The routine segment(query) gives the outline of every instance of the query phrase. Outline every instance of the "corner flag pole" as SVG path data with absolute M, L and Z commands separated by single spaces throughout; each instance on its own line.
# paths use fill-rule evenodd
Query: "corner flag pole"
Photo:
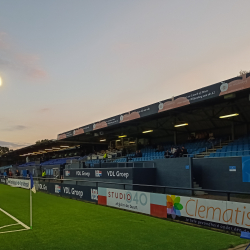
M 32 196 L 31 183 L 30 184 L 30 229 L 32 229 Z

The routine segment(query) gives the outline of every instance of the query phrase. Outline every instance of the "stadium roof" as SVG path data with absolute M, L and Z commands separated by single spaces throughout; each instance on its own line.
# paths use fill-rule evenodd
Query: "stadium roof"
M 187 120 L 193 124 L 187 128 L 183 128 L 183 130 L 189 132 L 197 130 L 217 128 L 219 127 L 228 126 L 228 121 L 219 119 L 218 115 L 229 114 L 233 112 L 240 112 L 244 115 L 234 118 L 235 122 L 244 123 L 249 122 L 249 117 L 245 115 L 249 110 L 249 105 L 247 97 L 248 95 L 245 90 L 250 88 L 250 73 L 244 75 L 235 77 L 188 93 L 165 100 L 137 109 L 91 124 L 84 126 L 59 134 L 57 140 L 68 141 L 82 140 L 89 141 L 95 136 L 101 136 L 110 133 L 114 134 L 115 133 L 121 134 L 129 132 L 126 130 L 130 129 L 130 133 L 135 135 L 139 133 L 138 129 L 152 129 L 154 128 L 168 131 L 170 134 L 173 129 L 173 124 Z M 131 130 L 135 130 L 135 126 L 137 126 L 137 132 Z M 160 126 L 158 122 L 165 123 Z M 166 126 L 168 122 L 171 126 Z M 244 98 L 240 101 L 238 98 Z M 237 99 L 235 94 L 237 91 Z
M 52 140 L 44 143 L 31 145 L 14 151 L 4 155 L 6 157 L 17 156 L 29 153 L 41 151 L 51 148 L 63 148 L 63 146 L 75 147 L 76 145 L 103 144 L 111 140 L 117 140 L 120 135 L 127 135 L 132 138 L 157 138 L 168 137 L 173 139 L 175 133 L 180 134 L 202 131 L 212 131 L 219 128 L 227 128 L 229 135 L 232 122 L 237 125 L 250 123 L 250 109 L 249 100 L 250 74 L 240 76 L 200 89 L 138 109 L 106 119 L 102 121 L 75 129 L 58 135 L 58 140 Z M 225 119 L 220 119 L 219 116 L 230 114 L 237 113 L 241 115 Z M 174 125 L 188 122 L 188 126 L 175 128 Z M 153 130 L 153 133 L 141 133 L 148 130 Z M 100 139 L 107 139 L 101 143 Z

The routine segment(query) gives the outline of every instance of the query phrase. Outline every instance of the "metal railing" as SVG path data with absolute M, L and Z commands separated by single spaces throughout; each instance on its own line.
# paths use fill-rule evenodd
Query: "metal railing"
M 246 192 L 242 192 L 225 190 L 217 190 L 197 188 L 180 187 L 170 186 L 153 185 L 143 184 L 121 183 L 117 182 L 95 181 L 88 180 L 68 179 L 43 178 L 42 178 L 33 178 L 39 181 L 48 182 L 55 182 L 59 183 L 70 182 L 80 183 L 86 183 L 95 184 L 96 188 L 103 186 L 107 187 L 109 185 L 117 186 L 122 187 L 119 189 L 127 190 L 131 190 L 131 186 L 135 191 L 142 191 L 155 193 L 168 194 L 174 194 L 169 192 L 169 190 L 175 190 L 175 195 L 179 195 L 196 197 L 208 199 L 222 200 L 233 201 L 237 201 L 250 203 L 250 193 Z
M 47 178 L 33 177 L 34 181 L 53 183 L 59 183 L 64 184 L 66 181 L 70 186 L 70 182 L 74 182 L 75 185 L 89 184 L 88 186 L 92 185 L 96 187 L 94 188 L 102 187 L 119 189 L 128 190 L 141 191 L 155 193 L 177 195 L 184 196 L 188 196 L 200 198 L 217 200 L 232 201 L 250 203 L 250 192 L 242 192 L 226 190 L 219 190 L 196 188 L 180 187 L 170 186 L 152 185 L 144 184 L 122 183 L 118 182 L 96 181 L 89 180 L 69 179 Z M 6 178 L 27 179 L 31 179 L 28 177 L 19 177 L 13 176 Z

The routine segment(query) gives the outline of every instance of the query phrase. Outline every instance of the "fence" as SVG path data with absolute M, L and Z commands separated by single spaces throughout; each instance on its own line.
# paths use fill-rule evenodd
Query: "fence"
M 84 180 L 68 179 L 38 178 L 34 178 L 34 180 L 45 182 L 57 183 L 66 184 L 70 184 L 82 186 L 93 186 L 97 189 L 99 187 L 103 187 L 120 189 L 127 190 L 142 191 L 154 193 L 166 194 L 181 195 L 194 197 L 208 199 L 228 201 L 241 202 L 250 203 L 250 193 L 244 192 L 238 192 L 230 191 L 195 188 L 177 187 L 171 186 L 149 185 L 143 184 L 121 183 L 114 182 L 96 181 Z

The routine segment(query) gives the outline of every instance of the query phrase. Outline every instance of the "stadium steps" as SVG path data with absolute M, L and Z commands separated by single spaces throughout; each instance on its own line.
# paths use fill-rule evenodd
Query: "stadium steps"
M 195 158 L 205 158 L 203 157 L 208 156 L 212 153 L 215 153 L 218 149 L 222 149 L 223 146 L 226 146 L 233 141 L 229 140 L 226 140 L 228 141 L 224 141 L 210 149 L 207 149 L 207 151 L 202 152 L 196 155 L 195 154 Z
M 205 195 L 208 194 L 203 191 L 194 191 L 194 195 Z M 197 184 L 194 180 L 193 182 L 193 188 L 201 189 L 202 188 L 198 185 L 200 184 Z
M 232 140 L 227 140 L 229 141 L 224 141 L 219 144 L 221 145 L 217 145 L 212 148 L 207 150 L 207 152 L 203 152 L 195 157 L 198 158 L 204 158 L 206 156 L 210 155 L 212 153 L 217 153 L 215 152 L 219 149 L 222 149 L 222 147 L 227 146 L 230 142 L 231 144 Z

